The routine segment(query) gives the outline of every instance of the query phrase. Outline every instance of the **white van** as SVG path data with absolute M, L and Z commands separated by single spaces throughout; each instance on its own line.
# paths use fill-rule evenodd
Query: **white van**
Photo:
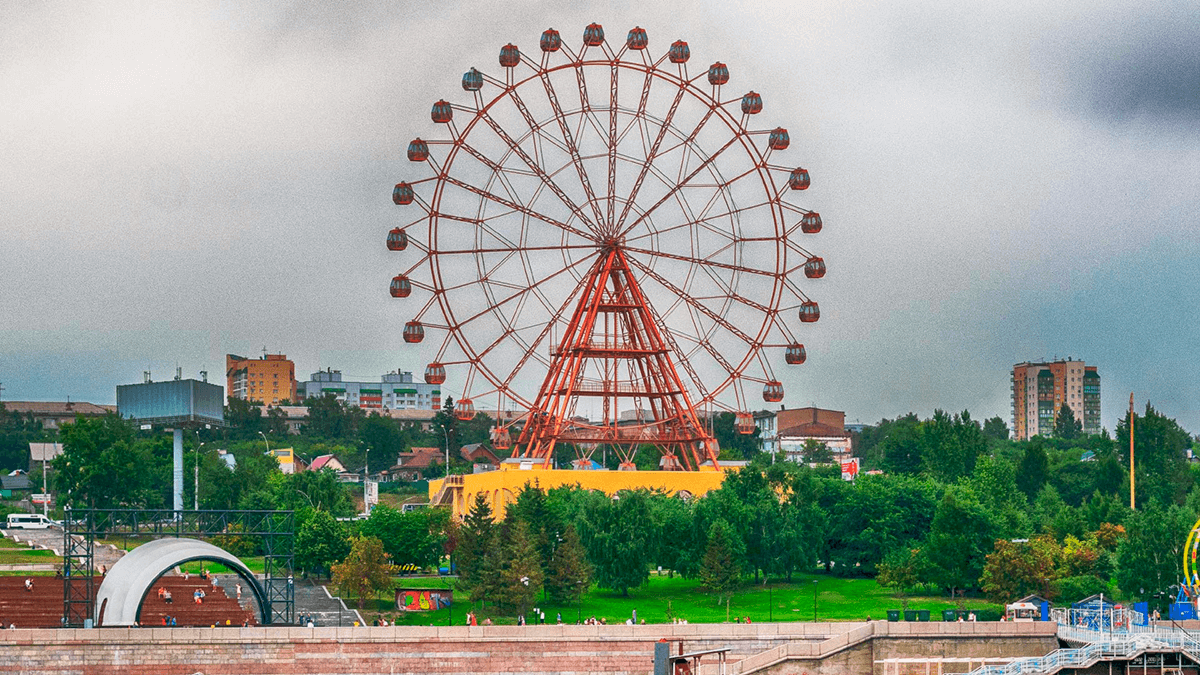
M 7 516 L 7 529 L 46 529 L 57 524 L 56 522 L 41 514 L 22 514 L 14 513 Z

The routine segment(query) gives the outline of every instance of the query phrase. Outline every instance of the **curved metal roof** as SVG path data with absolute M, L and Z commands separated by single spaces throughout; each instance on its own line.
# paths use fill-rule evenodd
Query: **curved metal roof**
M 200 540 L 185 538 L 171 538 L 152 541 L 134 549 L 120 559 L 108 572 L 98 590 L 94 607 L 96 625 L 113 626 L 136 626 L 143 600 L 156 580 L 171 569 L 183 563 L 198 560 L 207 560 L 220 563 L 234 570 L 247 582 L 258 601 L 261 615 L 264 602 L 262 589 L 254 575 L 237 557 L 214 545 Z M 103 609 L 103 624 L 99 621 Z

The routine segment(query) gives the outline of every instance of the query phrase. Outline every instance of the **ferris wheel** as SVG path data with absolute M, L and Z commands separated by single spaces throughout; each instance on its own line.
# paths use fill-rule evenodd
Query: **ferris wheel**
M 462 393 L 454 414 L 468 420 L 485 407 L 497 411 L 492 443 L 504 450 L 516 443 L 516 452 L 549 466 L 556 444 L 570 443 L 584 460 L 601 445 L 616 449 L 626 469 L 643 443 L 662 448 L 662 469 L 695 469 L 718 456 L 707 416 L 717 411 L 734 411 L 738 432 L 754 433 L 753 407 L 784 399 L 776 368 L 804 363 L 807 353 L 795 329 L 819 320 L 819 308 L 800 285 L 825 276 L 825 262 L 800 243 L 821 230 L 821 215 L 793 202 L 811 184 L 807 170 L 783 162 L 791 140 L 785 127 L 750 128 L 764 110 L 763 96 L 753 91 L 729 97 L 730 69 L 722 63 L 691 71 L 688 43 L 676 40 L 664 54 L 652 55 L 646 30 L 634 27 L 621 44 L 608 41 L 600 24 L 590 24 L 574 49 L 553 28 L 542 33 L 538 51 L 523 51 L 511 43 L 501 48 L 497 75 L 472 68 L 461 77 L 462 95 L 432 104 L 434 129 L 408 144 L 406 177 L 393 190 L 393 202 L 401 208 L 401 224 L 388 232 L 387 247 L 399 254 L 390 294 L 405 301 L 404 342 L 437 344 L 424 381 L 444 384 L 448 368 L 461 369 Z

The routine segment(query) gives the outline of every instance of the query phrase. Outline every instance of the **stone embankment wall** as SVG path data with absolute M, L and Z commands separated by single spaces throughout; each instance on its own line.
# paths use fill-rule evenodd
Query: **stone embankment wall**
M 876 662 L 884 655 L 984 652 L 1040 656 L 1057 646 L 1052 624 L 830 624 L 672 625 L 612 626 L 273 628 L 17 630 L 0 632 L 0 673 L 178 675 L 382 673 L 516 673 L 529 674 L 592 673 L 642 675 L 652 672 L 654 643 L 666 638 L 673 654 L 716 648 L 731 647 L 731 672 L 750 672 L 741 666 L 758 664 L 755 672 L 860 674 L 885 672 Z

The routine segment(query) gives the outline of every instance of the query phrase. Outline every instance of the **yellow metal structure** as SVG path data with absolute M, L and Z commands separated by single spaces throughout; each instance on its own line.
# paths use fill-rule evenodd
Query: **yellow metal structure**
M 1189 533 L 1183 552 L 1184 587 L 1189 597 L 1194 599 L 1200 591 L 1200 572 L 1197 568 L 1197 556 L 1200 551 L 1200 520 L 1198 520 Z
M 497 519 L 503 518 L 508 506 L 516 501 L 516 496 L 526 484 L 535 485 L 544 490 L 575 485 L 585 489 L 598 491 L 611 496 L 625 490 L 650 489 L 687 497 L 698 497 L 721 486 L 726 472 L 734 469 L 687 471 L 614 471 L 598 470 L 522 469 L 517 466 L 503 466 L 501 470 L 474 474 L 452 475 L 447 479 L 429 481 L 430 504 L 434 506 L 450 506 L 454 517 L 463 518 L 473 505 L 477 494 L 485 494 Z

